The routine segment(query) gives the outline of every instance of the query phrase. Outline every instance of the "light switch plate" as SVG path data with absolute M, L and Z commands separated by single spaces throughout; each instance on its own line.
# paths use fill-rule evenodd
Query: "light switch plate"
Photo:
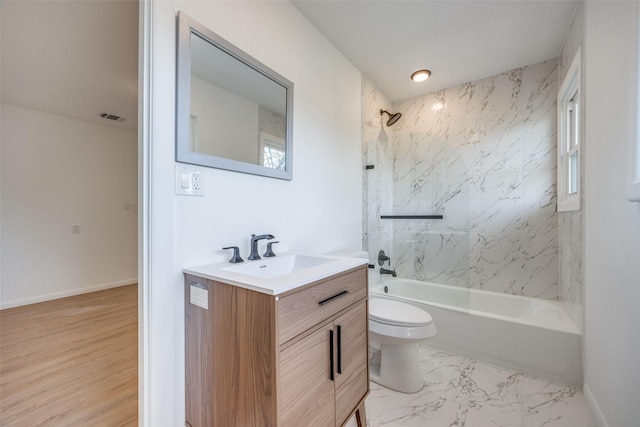
M 204 196 L 204 179 L 202 171 L 196 167 L 180 164 L 176 164 L 175 181 L 175 192 L 179 195 Z

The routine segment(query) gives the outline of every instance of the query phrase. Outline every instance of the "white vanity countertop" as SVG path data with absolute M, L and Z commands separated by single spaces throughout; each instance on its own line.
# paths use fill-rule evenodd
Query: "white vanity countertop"
M 228 262 L 195 266 L 182 269 L 184 273 L 234 285 L 272 295 L 278 295 L 296 288 L 330 276 L 368 263 L 368 259 L 325 255 L 291 254 L 280 254 L 274 257 L 234 264 Z

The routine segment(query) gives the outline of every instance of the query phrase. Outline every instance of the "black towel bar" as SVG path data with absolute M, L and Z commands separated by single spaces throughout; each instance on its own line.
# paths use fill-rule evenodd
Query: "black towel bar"
M 381 219 L 443 219 L 443 215 L 381 215 Z

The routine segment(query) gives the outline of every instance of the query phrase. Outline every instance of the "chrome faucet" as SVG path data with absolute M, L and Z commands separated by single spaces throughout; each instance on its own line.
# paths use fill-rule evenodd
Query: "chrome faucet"
M 254 234 L 252 234 L 251 241 L 251 252 L 248 258 L 248 260 L 256 260 L 261 259 L 260 255 L 258 253 L 257 245 L 259 240 L 261 240 L 265 239 L 270 240 L 274 238 L 274 236 L 270 234 L 266 234 L 257 236 Z
M 380 268 L 380 273 L 381 275 L 385 274 L 389 274 L 393 276 L 391 277 L 397 277 L 395 270 L 389 270 L 382 268 Z

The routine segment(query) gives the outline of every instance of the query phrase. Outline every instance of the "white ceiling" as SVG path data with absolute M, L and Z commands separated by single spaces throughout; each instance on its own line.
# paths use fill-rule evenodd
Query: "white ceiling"
M 370 78 L 391 101 L 396 102 L 493 75 L 516 68 L 557 57 L 576 2 L 560 0 L 510 0 L 494 1 L 478 0 L 470 1 L 448 0 L 444 1 L 426 0 L 401 1 L 397 0 L 317 1 L 304 0 L 292 2 L 357 68 Z M 411 73 L 424 67 L 432 71 L 432 77 L 423 83 L 415 83 L 410 80 Z
M 557 56 L 576 1 L 549 0 L 465 1 L 400 0 L 316 1 L 305 0 L 292 2 L 353 64 L 365 74 L 393 101 L 403 100 Z M 5 0 L 1 3 L 2 102 L 131 129 L 137 128 L 138 4 L 136 0 L 100 1 L 72 1 L 50 0 L 41 1 Z M 409 81 L 409 75 L 418 68 L 430 68 L 434 73 L 427 82 L 420 84 Z M 97 117 L 101 111 L 126 118 L 124 122 L 110 122 Z
M 138 2 L 121 0 L 115 1 L 70 1 L 48 0 L 44 1 L 4 0 L 1 5 L 2 102 L 67 116 L 132 129 L 137 129 Z M 113 122 L 98 117 L 100 111 L 124 117 L 125 122 Z

